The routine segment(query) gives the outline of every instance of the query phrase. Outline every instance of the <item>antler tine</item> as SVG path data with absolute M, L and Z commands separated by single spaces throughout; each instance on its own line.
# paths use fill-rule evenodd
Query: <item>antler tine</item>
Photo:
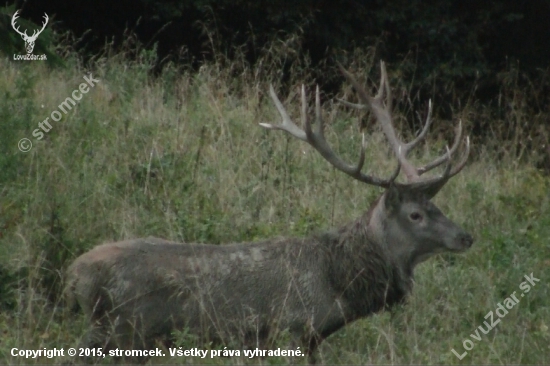
M 389 179 L 389 180 L 392 184 L 397 178 L 400 172 L 401 166 L 401 165 L 398 160 L 397 163 L 397 164 L 395 169 L 393 173 Z
M 358 104 L 349 102 L 345 100 L 338 98 L 336 98 L 338 102 L 350 107 L 361 110 L 365 109 L 369 109 L 368 108 L 366 105 L 362 104 Z
M 273 85 L 270 85 L 269 93 L 278 111 L 282 118 L 282 125 L 275 125 L 267 123 L 260 123 L 261 126 L 268 129 L 282 130 L 287 132 L 293 136 L 303 141 L 308 141 L 306 133 L 297 126 L 292 121 L 288 115 L 285 109 L 277 96 L 274 90 Z
M 302 125 L 305 131 L 308 141 L 311 139 L 312 135 L 311 127 L 309 122 L 307 118 L 307 100 L 305 90 L 305 86 L 306 85 L 302 84 L 300 93 L 301 103 L 301 113 Z
M 469 156 L 470 150 L 470 140 L 468 135 L 466 138 L 466 144 L 465 151 L 460 161 L 451 172 L 449 175 L 449 178 L 457 174 L 463 169 L 467 162 Z
M 365 160 L 366 141 L 365 139 L 364 132 L 362 132 L 362 139 L 361 144 L 360 155 L 359 160 L 355 169 L 355 174 L 360 174 L 361 171 L 363 167 Z M 392 180 L 390 179 L 389 181 L 391 182 Z
M 316 122 L 316 126 L 315 135 L 324 141 L 326 141 L 324 138 L 324 123 L 322 117 L 321 105 L 320 100 L 320 92 L 318 84 L 316 90 L 315 104 Z M 362 139 L 359 160 L 355 168 L 354 175 L 360 174 L 363 167 L 365 161 L 365 157 L 366 141 L 363 132 L 362 134 Z M 307 129 L 306 132 L 307 135 Z
M 442 177 L 448 177 L 451 171 L 452 167 L 451 154 L 452 154 L 447 144 L 446 146 L 446 157 L 445 161 L 447 162 L 444 172 L 442 175 Z
M 406 158 L 409 152 L 421 141 L 425 138 L 430 127 L 432 122 L 432 103 L 430 98 L 429 103 L 428 115 L 426 121 L 422 130 L 420 134 L 412 141 L 403 145 L 404 149 L 403 148 L 402 153 Z M 382 95 L 380 94 L 385 90 L 387 96 L 386 101 L 386 109 L 391 110 L 392 101 L 391 94 L 391 90 L 387 81 L 387 74 L 384 62 L 382 62 L 381 80 L 377 95 L 374 99 L 381 99 Z M 337 98 L 337 101 L 349 107 L 361 110 L 368 109 L 368 106 L 365 104 L 352 103 L 342 99 Z M 342 72 L 346 75 L 346 71 L 341 68 Z
M 411 190 L 419 190 L 424 192 L 428 197 L 432 197 L 445 185 L 448 180 L 460 172 L 465 166 L 469 156 L 470 150 L 470 141 L 468 136 L 466 139 L 466 148 L 461 160 L 459 164 L 455 165 L 452 169 L 452 164 L 450 160 L 451 154 L 451 150 L 447 148 L 447 153 L 444 155 L 448 156 L 446 169 L 442 175 L 437 177 L 432 177 L 432 178 L 414 182 L 408 185 Z
M 465 165 L 467 161 L 469 154 L 470 150 L 470 146 L 469 135 L 466 139 L 466 148 L 461 159 L 459 164 L 456 165 L 454 169 L 452 169 L 451 156 L 455 152 L 447 147 L 447 165 L 445 170 L 443 174 L 439 179 L 445 179 L 445 181 L 452 177 L 461 171 Z
M 369 107 L 375 116 L 382 130 L 394 152 L 406 176 L 408 181 L 413 181 L 419 178 L 416 168 L 407 160 L 406 155 L 408 151 L 407 146 L 397 137 L 392 123 L 391 110 L 391 94 L 384 62 L 381 62 L 381 76 L 378 91 L 375 97 L 371 97 L 366 91 L 342 65 L 338 64 L 341 71 L 346 78 L 354 87 L 360 99 L 365 105 Z M 384 93 L 386 93 L 386 101 L 384 106 Z
M 370 103 L 369 101 L 372 99 L 365 90 L 355 79 L 339 62 L 338 67 L 347 80 L 351 83 L 354 88 L 359 96 L 359 99 L 365 104 L 355 104 L 346 102 L 344 103 L 348 105 L 360 109 L 366 109 Z
M 424 139 L 427 134 L 427 133 L 432 122 L 432 105 L 431 98 L 429 101 L 428 114 L 423 128 L 421 132 L 415 139 L 410 142 L 406 144 L 405 151 L 405 155 L 407 155 L 418 143 Z
M 392 108 L 392 99 L 391 88 L 390 88 L 387 76 L 387 70 L 386 72 L 385 62 L 381 61 L 381 79 L 383 79 L 384 83 L 384 87 L 386 94 L 386 106 L 387 110 L 391 112 Z M 381 84 L 380 90 L 382 90 L 382 86 Z
M 324 138 L 324 123 L 322 117 L 321 105 L 320 100 L 320 92 L 318 84 L 316 87 L 315 105 L 316 123 L 316 129 L 315 131 L 317 135 L 323 138 Z
M 446 161 L 450 159 L 450 155 L 454 154 L 457 149 L 462 138 L 463 129 L 462 128 L 462 122 L 460 119 L 457 128 L 457 130 L 453 144 L 450 150 L 450 154 L 445 153 L 431 162 L 422 167 L 418 168 L 417 171 L 419 176 L 425 173 L 430 170 L 431 170 L 440 165 Z M 468 146 L 469 148 L 469 141 Z
M 382 179 L 369 175 L 363 174 L 361 170 L 364 164 L 366 143 L 363 134 L 359 160 L 357 165 L 349 165 L 334 153 L 324 137 L 323 124 L 320 101 L 319 89 L 316 90 L 316 104 L 315 109 L 316 119 L 314 128 L 313 129 L 307 117 L 307 100 L 304 86 L 302 86 L 301 95 L 302 106 L 301 107 L 301 115 L 304 126 L 304 130 L 302 130 L 291 120 L 271 85 L 270 88 L 270 95 L 282 119 L 282 125 L 275 125 L 267 123 L 260 123 L 261 126 L 268 129 L 277 129 L 285 131 L 295 137 L 307 142 L 314 148 L 330 163 L 337 169 L 345 173 L 362 182 L 382 187 L 388 187 L 395 178 L 393 176 L 391 180 L 386 179 Z

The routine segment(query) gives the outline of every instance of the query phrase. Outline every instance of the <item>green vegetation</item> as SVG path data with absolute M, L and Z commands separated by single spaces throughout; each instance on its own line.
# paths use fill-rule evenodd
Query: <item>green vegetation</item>
M 270 80 L 277 84 L 278 63 L 286 53 L 266 55 L 263 69 L 221 59 L 203 65 L 197 73 L 169 65 L 156 78 L 149 73 L 155 62 L 151 52 L 140 52 L 136 60 L 110 53 L 84 67 L 77 55 L 66 59 L 63 69 L 52 69 L 39 62 L 16 63 L 0 58 L 0 290 L 0 364 L 59 363 L 64 359 L 27 359 L 11 357 L 11 349 L 67 348 L 76 345 L 87 324 L 83 316 L 70 314 L 64 307 L 61 295 L 63 272 L 73 258 L 102 242 L 153 235 L 182 242 L 220 243 L 249 241 L 278 236 L 301 236 L 347 222 L 363 213 L 381 190 L 363 185 L 334 170 L 307 145 L 276 131 L 265 131 L 257 123 L 280 120 L 266 93 Z M 354 323 L 329 338 L 320 349 L 320 362 L 343 364 L 489 364 L 550 363 L 550 177 L 535 167 L 540 160 L 539 149 L 525 149 L 525 134 L 506 144 L 498 143 L 499 131 L 550 118 L 548 111 L 533 116 L 526 104 L 511 103 L 529 93 L 504 77 L 501 88 L 515 92 L 502 94 L 503 113 L 496 117 L 473 100 L 454 111 L 469 130 L 474 122 L 493 127 L 485 139 L 476 139 L 469 164 L 435 199 L 437 205 L 451 218 L 471 232 L 476 240 L 471 250 L 461 255 L 437 256 L 417 269 L 415 289 L 407 305 Z M 326 136 L 340 154 L 355 162 L 359 145 L 357 115 L 324 95 L 324 112 L 328 122 Z M 532 274 L 541 281 L 479 342 L 461 361 L 450 351 L 464 352 L 462 344 L 483 322 L 485 315 L 520 287 L 524 275 Z M 31 132 L 72 93 L 90 72 L 101 81 L 39 141 Z M 395 164 L 379 130 L 368 124 L 367 170 L 380 175 L 389 175 Z M 425 160 L 444 151 L 453 123 L 436 119 L 432 132 L 416 157 Z M 388 65 L 393 85 L 401 88 L 396 101 L 396 124 L 406 137 L 413 134 L 405 120 L 415 115 L 407 107 L 406 81 L 398 82 L 400 70 L 394 65 Z M 226 358 L 200 359 L 167 357 L 151 359 L 150 363 L 259 363 L 255 360 Z M 306 65 L 297 63 L 290 71 L 291 85 L 312 84 Z M 294 87 L 285 103 L 293 116 L 299 116 L 297 95 Z M 178 331 L 176 345 L 193 348 L 193 335 Z M 23 154 L 16 147 L 23 136 L 33 141 L 32 151 Z M 371 69 L 367 57 L 355 59 L 355 73 Z M 283 357 L 264 360 L 268 363 L 287 363 Z M 434 103 L 451 104 L 442 99 Z

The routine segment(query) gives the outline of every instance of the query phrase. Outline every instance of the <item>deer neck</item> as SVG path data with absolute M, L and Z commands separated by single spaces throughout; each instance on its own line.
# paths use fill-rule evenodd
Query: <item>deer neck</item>
M 401 302 L 410 290 L 410 277 L 402 271 L 382 243 L 384 238 L 380 234 L 381 228 L 376 217 L 380 214 L 377 210 L 379 200 L 375 201 L 369 210 L 357 220 L 339 229 L 337 234 L 333 238 L 330 256 L 330 278 L 334 279 L 334 287 L 342 292 L 343 299 L 347 301 L 354 313 L 353 318 L 364 316 Z
M 413 249 L 409 244 L 407 238 L 397 238 L 389 232 L 388 221 L 388 211 L 384 204 L 384 200 L 382 195 L 377 201 L 375 201 L 369 211 L 370 213 L 367 218 L 367 238 L 377 244 L 388 259 L 403 277 L 408 278 L 412 278 L 414 268 L 417 263 L 414 259 L 416 256 Z

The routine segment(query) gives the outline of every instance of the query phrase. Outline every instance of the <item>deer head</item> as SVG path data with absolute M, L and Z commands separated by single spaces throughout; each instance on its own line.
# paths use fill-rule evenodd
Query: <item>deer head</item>
M 430 100 L 426 121 L 420 134 L 407 144 L 398 138 L 393 126 L 391 113 L 392 99 L 386 71 L 385 64 L 381 61 L 381 79 L 377 94 L 373 97 L 357 82 L 353 76 L 340 65 L 340 70 L 355 89 L 362 104 L 357 104 L 341 101 L 346 105 L 363 109 L 370 109 L 380 126 L 397 159 L 397 165 L 393 174 L 385 179 L 363 173 L 362 171 L 365 161 L 365 137 L 363 133 L 358 163 L 354 165 L 348 164 L 335 154 L 325 139 L 319 91 L 317 86 L 315 101 L 315 122 L 312 124 L 307 117 L 307 105 L 305 89 L 302 85 L 301 94 L 302 105 L 301 112 L 303 130 L 292 121 L 271 86 L 270 95 L 282 118 L 282 124 L 278 125 L 263 123 L 259 124 L 268 129 L 280 129 L 309 144 L 337 169 L 363 183 L 386 188 L 386 192 L 373 206 L 369 221 L 365 224 L 372 240 L 387 248 L 393 258 L 407 271 L 434 254 L 445 251 L 461 251 L 469 248 L 473 242 L 472 237 L 449 219 L 430 201 L 448 180 L 460 172 L 466 164 L 470 150 L 469 138 L 462 139 L 462 123 L 458 123 L 457 130 L 453 145 L 445 153 L 424 166 L 416 167 L 408 160 L 408 153 L 425 138 L 432 121 L 432 104 Z M 446 165 L 442 175 L 426 178 L 423 174 L 445 163 Z M 452 158 L 460 145 L 465 146 L 461 158 L 453 167 Z M 405 183 L 395 182 L 402 169 L 406 179 Z

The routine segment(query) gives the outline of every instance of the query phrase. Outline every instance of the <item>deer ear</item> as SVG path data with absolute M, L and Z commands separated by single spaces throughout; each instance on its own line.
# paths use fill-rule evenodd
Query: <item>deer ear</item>
M 393 184 L 391 184 L 387 190 L 385 194 L 385 203 L 384 201 L 385 206 L 390 212 L 394 212 L 400 207 L 403 200 L 403 193 L 400 188 Z

